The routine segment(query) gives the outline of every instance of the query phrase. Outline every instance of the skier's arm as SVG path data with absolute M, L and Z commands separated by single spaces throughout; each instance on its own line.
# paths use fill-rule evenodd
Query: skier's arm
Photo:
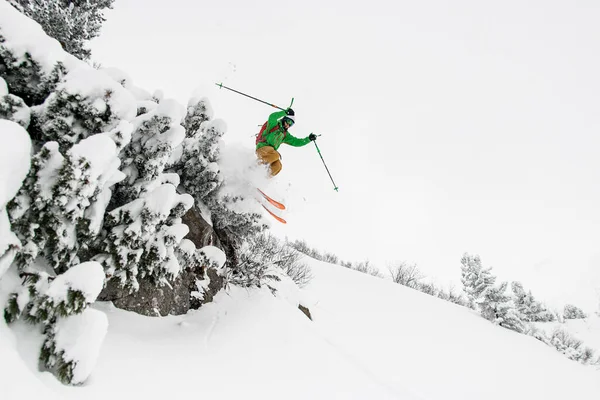
M 275 126 L 280 118 L 286 115 L 286 111 L 284 110 L 282 111 L 277 111 L 273 113 L 268 117 L 267 130 L 269 130 Z
M 285 143 L 292 146 L 296 147 L 300 147 L 310 143 L 310 139 L 311 138 L 307 137 L 300 139 L 293 136 L 288 132 L 283 141 Z

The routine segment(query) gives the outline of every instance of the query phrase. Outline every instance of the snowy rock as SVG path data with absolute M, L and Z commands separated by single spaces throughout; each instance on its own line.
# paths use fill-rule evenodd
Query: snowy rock
M 111 301 L 118 308 L 138 313 L 142 315 L 154 317 L 172 315 L 181 315 L 187 313 L 190 309 L 191 292 L 197 289 L 195 285 L 196 280 L 203 277 L 192 271 L 185 271 L 180 274 L 171 282 L 167 285 L 159 287 L 150 279 L 144 278 L 139 280 L 139 287 L 136 292 L 129 294 L 121 288 L 116 280 L 110 280 L 98 299 L 102 301 Z

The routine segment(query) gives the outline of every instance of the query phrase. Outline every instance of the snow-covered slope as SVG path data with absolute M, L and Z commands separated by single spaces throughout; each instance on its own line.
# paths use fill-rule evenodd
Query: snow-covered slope
M 0 383 L 3 393 L 13 394 L 7 399 L 22 399 L 23 387 L 41 386 L 38 379 L 60 398 L 71 399 L 159 399 L 176 396 L 228 399 L 461 399 L 597 399 L 600 392 L 600 371 L 574 362 L 533 338 L 494 326 L 469 310 L 387 281 L 340 267 L 308 259 L 316 278 L 301 294 L 283 282 L 279 296 L 274 298 L 268 290 L 233 289 L 202 309 L 179 317 L 149 318 L 115 309 L 110 304 L 100 303 L 95 306 L 108 314 L 110 327 L 96 368 L 86 386 L 75 388 L 61 386 L 51 375 L 34 372 L 12 374 L 11 379 Z M 35 371 L 37 353 L 23 344 L 36 340 L 24 325 L 17 325 L 9 332 L 17 344 L 7 339 L 7 328 L 2 326 L 0 340 L 3 349 L 18 349 L 30 371 Z M 299 297 L 310 307 L 314 321 L 310 321 L 295 307 Z M 4 377 L 13 366 L 2 357 L 0 361 L 0 377 Z

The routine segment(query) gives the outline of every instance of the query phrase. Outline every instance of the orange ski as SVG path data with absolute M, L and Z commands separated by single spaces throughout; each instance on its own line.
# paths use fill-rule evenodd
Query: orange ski
M 266 211 L 278 221 L 284 224 L 288 223 L 282 218 L 278 216 L 272 212 L 264 205 L 261 204 Z
M 271 204 L 277 208 L 281 210 L 285 210 L 286 209 L 284 205 L 281 203 L 271 198 L 267 195 L 261 190 L 257 188 L 257 189 L 266 200 Z

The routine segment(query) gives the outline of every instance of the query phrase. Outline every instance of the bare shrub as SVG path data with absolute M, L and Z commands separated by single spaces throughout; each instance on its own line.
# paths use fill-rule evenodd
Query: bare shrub
M 245 287 L 250 287 L 254 286 L 258 287 L 271 281 L 278 281 L 279 277 L 274 272 L 274 268 L 279 268 L 285 273 L 297 284 L 302 287 L 309 283 L 312 278 L 312 274 L 308 265 L 299 261 L 302 255 L 288 244 L 267 233 L 262 233 L 249 237 L 242 247 L 240 262 L 232 269 L 228 277 L 228 282 L 237 285 Z
M 405 262 L 400 262 L 389 265 L 388 268 L 389 272 L 394 282 L 411 288 L 416 289 L 420 283 L 421 280 L 425 278 L 425 275 L 421 273 L 416 264 L 409 265 Z
M 356 270 L 356 271 L 368 274 L 373 276 L 382 278 L 383 276 L 379 269 L 374 266 L 367 260 L 367 261 L 358 262 L 358 263 L 352 265 L 352 269 Z

